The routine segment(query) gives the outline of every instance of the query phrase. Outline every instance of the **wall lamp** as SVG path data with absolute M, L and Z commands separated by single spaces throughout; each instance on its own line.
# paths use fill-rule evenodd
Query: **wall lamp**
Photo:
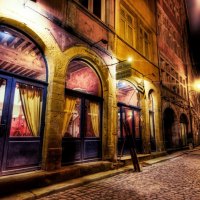
M 107 40 L 102 38 L 102 39 L 96 42 L 91 44 L 90 46 L 92 47 L 99 43 L 100 42 L 102 42 L 104 44 L 108 44 L 108 41 Z
M 120 61 L 119 59 L 119 62 L 107 65 L 105 66 L 111 66 L 116 65 L 120 63 L 127 62 L 127 63 L 131 63 L 133 59 L 130 57 L 126 60 L 124 60 Z

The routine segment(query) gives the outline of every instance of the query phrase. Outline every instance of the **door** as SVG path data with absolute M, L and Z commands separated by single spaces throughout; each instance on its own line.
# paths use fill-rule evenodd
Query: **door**
M 126 131 L 125 133 L 124 125 L 125 121 L 127 121 L 129 125 L 132 135 L 133 133 L 133 128 L 134 124 L 133 117 L 133 113 L 132 109 L 131 109 L 127 107 L 121 107 L 119 108 L 118 117 L 118 124 L 120 124 L 120 131 L 118 131 L 118 154 L 122 156 L 122 155 L 126 155 L 130 154 L 130 149 L 128 147 L 128 143 L 125 138 L 126 138 Z
M 11 174 L 16 173 L 20 171 L 29 171 L 33 169 L 39 168 L 41 157 L 41 153 L 42 135 L 39 133 L 43 132 L 44 123 L 40 123 L 44 120 L 43 112 L 44 114 L 44 108 L 43 104 L 46 91 L 45 87 L 43 85 L 29 81 L 21 80 L 17 78 L 1 75 L 0 76 L 0 142 L 0 174 Z
M 118 103 L 119 108 L 118 106 L 118 154 L 121 155 L 125 155 L 130 154 L 130 150 L 128 147 L 127 141 L 125 139 L 126 134 L 124 128 L 123 124 L 126 120 L 128 123 L 132 134 L 135 139 L 136 147 L 137 152 L 141 152 L 142 146 L 141 134 L 140 130 L 140 116 L 139 118 L 140 111 L 137 109 L 130 106 L 123 106 L 119 104 Z
M 87 161 L 88 160 L 97 160 L 101 158 L 101 112 L 102 100 L 101 98 L 74 91 L 67 91 L 71 94 L 75 94 L 72 96 L 67 94 L 66 101 L 65 111 L 66 113 L 64 117 L 64 129 L 63 127 L 64 132 L 62 133 L 63 137 L 62 144 L 62 161 L 63 165 L 71 163 Z

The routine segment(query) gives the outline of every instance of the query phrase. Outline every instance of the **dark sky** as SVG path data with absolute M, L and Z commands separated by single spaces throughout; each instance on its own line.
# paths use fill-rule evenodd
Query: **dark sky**
M 200 0 L 186 0 L 187 7 L 188 11 L 189 21 L 190 37 L 191 51 L 194 59 L 194 63 L 199 74 L 200 74 Z

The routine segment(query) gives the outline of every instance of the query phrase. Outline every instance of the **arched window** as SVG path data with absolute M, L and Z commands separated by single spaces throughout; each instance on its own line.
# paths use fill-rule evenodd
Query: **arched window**
M 153 95 L 153 91 L 150 91 L 149 94 L 149 99 L 148 97 L 149 103 L 149 122 L 150 136 L 151 150 L 154 151 L 156 150 L 156 146 L 155 131 L 155 125 L 154 121 L 155 123 L 154 116 L 155 118 L 154 113 L 154 102 Z
M 117 100 L 118 102 L 122 102 L 127 105 L 135 106 L 139 106 L 140 101 L 139 100 L 139 94 L 135 87 L 130 83 L 126 81 L 118 81 L 117 86 Z

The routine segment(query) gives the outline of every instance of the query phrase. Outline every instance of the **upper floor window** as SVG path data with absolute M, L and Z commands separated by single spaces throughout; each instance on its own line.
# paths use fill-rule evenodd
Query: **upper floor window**
M 136 47 L 135 46 L 135 42 L 136 32 L 135 27 L 136 21 L 135 17 L 134 17 L 130 14 L 124 9 L 121 8 L 120 13 L 120 36 L 132 46 Z
M 103 20 L 105 14 L 104 10 L 106 10 L 102 7 L 105 5 L 105 0 L 78 0 L 78 2 L 86 8 L 92 13 L 99 18 Z
M 151 57 L 150 56 L 149 54 L 150 48 L 150 36 L 149 34 L 144 28 L 140 27 L 139 32 L 139 51 L 147 58 Z

